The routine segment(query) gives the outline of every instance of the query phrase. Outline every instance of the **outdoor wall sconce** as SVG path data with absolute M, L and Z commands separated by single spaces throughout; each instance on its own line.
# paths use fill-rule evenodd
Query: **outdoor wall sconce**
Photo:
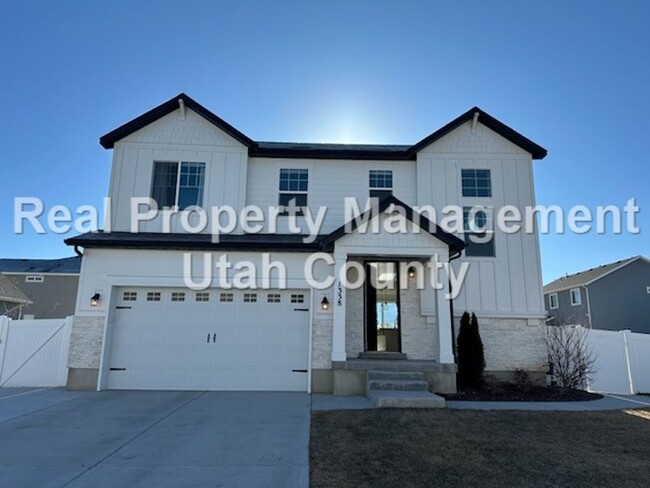
M 408 268 L 407 274 L 409 279 L 415 278 L 416 274 L 416 271 L 415 267 L 412 266 Z
M 98 307 L 101 296 L 100 293 L 96 292 L 91 298 L 90 303 L 91 307 Z
M 321 309 L 324 311 L 330 310 L 329 309 L 330 304 L 328 299 L 327 296 L 323 296 L 322 300 L 321 301 Z

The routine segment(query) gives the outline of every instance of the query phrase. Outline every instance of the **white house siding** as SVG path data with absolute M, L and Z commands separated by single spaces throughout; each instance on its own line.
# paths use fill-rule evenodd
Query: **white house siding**
M 308 205 L 315 216 L 319 207 L 327 207 L 327 213 L 320 233 L 331 232 L 345 223 L 344 204 L 345 197 L 353 197 L 357 199 L 359 207 L 363 208 L 369 196 L 369 170 L 393 170 L 393 195 L 411 206 L 416 203 L 415 161 L 369 161 L 250 158 L 248 170 L 247 204 L 265 208 L 278 205 L 280 168 L 300 168 L 309 170 Z M 287 217 L 279 217 L 278 222 L 278 233 L 287 232 Z M 304 229 L 303 219 L 299 218 L 298 222 Z
M 246 196 L 247 162 L 247 148 L 188 108 L 184 121 L 178 109 L 115 143 L 109 194 L 111 198 L 112 231 L 129 231 L 131 218 L 130 201 L 131 197 L 150 197 L 154 161 L 206 162 L 206 176 L 204 192 L 204 206 L 208 208 L 214 206 L 230 205 L 236 208 L 243 208 Z M 160 232 L 162 228 L 159 218 L 141 224 L 140 230 L 146 232 Z M 172 221 L 172 231 L 182 232 L 177 215 Z

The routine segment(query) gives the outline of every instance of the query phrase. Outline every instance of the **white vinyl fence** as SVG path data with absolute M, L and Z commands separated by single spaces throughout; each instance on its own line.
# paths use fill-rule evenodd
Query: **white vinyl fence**
M 67 359 L 72 317 L 61 319 L 13 320 L 0 315 L 0 387 L 46 387 L 65 386 L 67 377 Z
M 650 334 L 633 333 L 628 330 L 620 331 L 608 331 L 591 329 L 587 331 L 586 338 L 587 348 L 592 351 L 595 359 L 595 372 L 589 383 L 589 390 L 599 392 L 625 394 L 650 393 Z

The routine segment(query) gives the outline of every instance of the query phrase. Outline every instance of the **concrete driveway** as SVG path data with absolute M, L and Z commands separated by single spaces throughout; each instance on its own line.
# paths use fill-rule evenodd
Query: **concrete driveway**
M 129 392 L 121 391 L 77 393 L 60 390 L 34 390 L 4 389 L 0 392 L 0 486 L 38 488 L 55 487 L 203 487 L 308 487 L 308 451 L 310 404 L 309 395 L 297 393 L 215 392 Z

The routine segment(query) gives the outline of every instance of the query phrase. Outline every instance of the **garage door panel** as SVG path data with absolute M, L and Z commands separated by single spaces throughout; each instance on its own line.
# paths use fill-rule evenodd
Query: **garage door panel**
M 112 326 L 112 336 L 109 367 L 117 367 L 121 370 L 108 372 L 108 388 L 133 389 L 229 390 L 281 390 L 306 391 L 308 374 L 293 371 L 307 369 L 308 357 L 308 329 L 307 292 L 302 290 L 241 291 L 235 290 L 209 290 L 199 293 L 187 290 L 167 288 L 126 288 L 118 291 Z

